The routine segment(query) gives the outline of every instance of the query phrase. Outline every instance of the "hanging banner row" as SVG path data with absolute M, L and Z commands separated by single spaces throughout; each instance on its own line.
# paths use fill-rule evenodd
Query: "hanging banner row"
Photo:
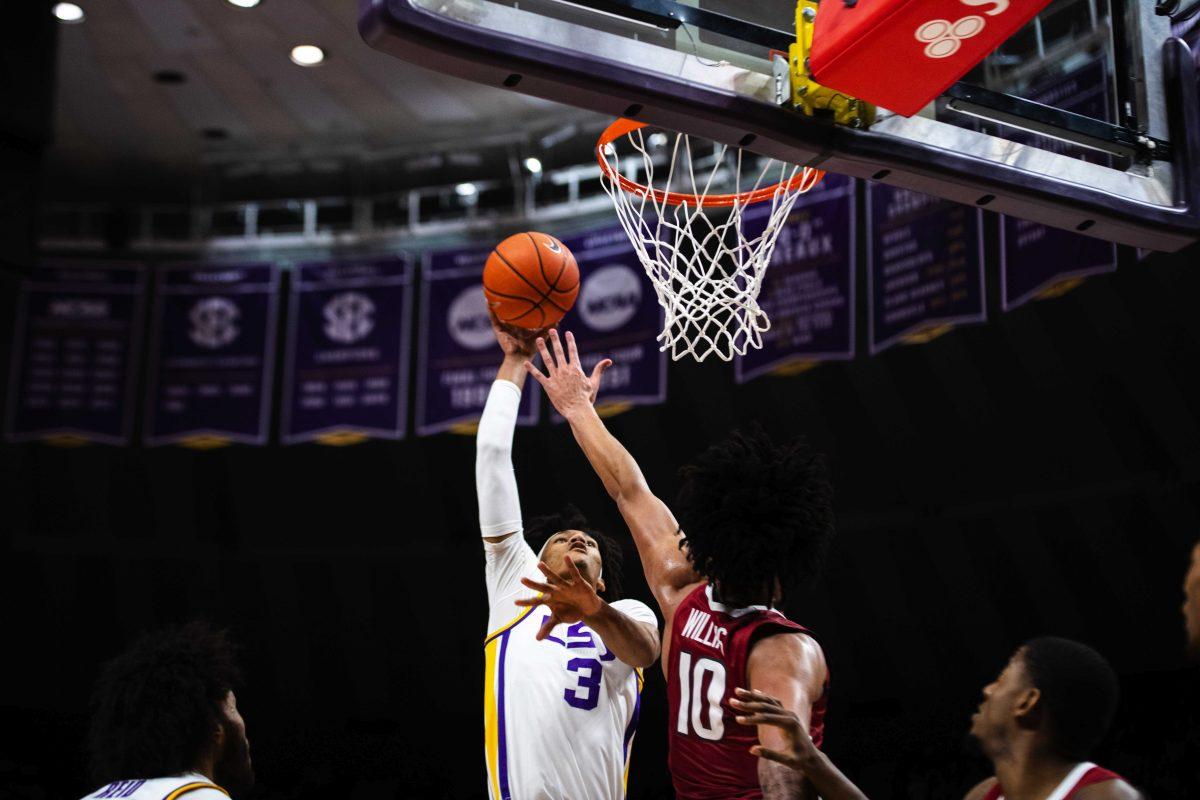
M 280 442 L 346 444 L 369 438 L 397 439 L 406 436 L 410 397 L 417 435 L 468 429 L 478 418 L 500 359 L 480 283 L 488 247 L 426 253 L 418 284 L 415 265 L 403 257 L 355 258 L 298 265 L 284 294 L 280 271 L 273 264 L 159 265 L 152 271 L 137 263 L 46 262 L 25 285 L 19 303 L 4 430 L 9 438 L 122 444 L 132 442 L 139 399 L 141 440 L 148 445 L 217 446 L 233 442 L 263 444 L 270 440 L 277 374 L 281 379 L 278 408 Z M 734 361 L 738 383 L 820 362 L 852 359 L 856 353 L 856 247 L 865 242 L 867 348 L 873 355 L 899 343 L 925 341 L 954 326 L 986 320 L 982 211 L 893 187 L 868 183 L 864 194 L 865 235 L 859 236 L 857 185 L 846 177 L 831 175 L 798 202 L 780 235 L 759 301 L 772 323 L 762 347 Z M 566 239 L 584 277 L 578 301 L 559 327 L 576 333 L 585 370 L 603 358 L 614 359 L 597 402 L 612 411 L 665 400 L 667 356 L 658 347 L 663 314 L 624 231 L 616 226 Z M 1008 311 L 1036 297 L 1053 296 L 1092 274 L 1116 269 L 1116 248 L 1109 243 L 1002 217 L 1000 221 L 1001 308 Z M 1033 98 L 1098 117 L 1107 106 L 1103 65 L 1097 61 L 1036 90 Z M 519 421 L 537 424 L 542 405 L 536 382 L 526 384 Z M 765 226 L 767 207 L 746 210 L 745 226 Z M 282 364 L 276 365 L 278 331 L 283 330 Z M 410 343 L 415 305 L 417 342 Z

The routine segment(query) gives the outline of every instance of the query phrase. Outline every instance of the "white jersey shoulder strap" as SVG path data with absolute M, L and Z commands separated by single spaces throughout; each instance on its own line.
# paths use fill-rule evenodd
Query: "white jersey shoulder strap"
M 1063 800 L 1074 790 L 1081 779 L 1092 769 L 1097 765 L 1091 762 L 1082 762 L 1075 767 L 1063 780 L 1055 790 L 1045 800 Z

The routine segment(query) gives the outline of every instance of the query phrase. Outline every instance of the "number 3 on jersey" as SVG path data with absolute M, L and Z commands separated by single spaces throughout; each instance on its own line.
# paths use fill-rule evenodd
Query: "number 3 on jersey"
M 681 652 L 679 662 L 680 700 L 677 721 L 677 732 L 687 735 L 691 731 L 704 740 L 717 741 L 723 737 L 724 729 L 721 701 L 725 694 L 726 674 L 723 663 L 706 658 L 698 658 L 693 665 L 691 653 Z M 707 691 L 702 694 L 707 676 L 712 676 L 708 682 Z

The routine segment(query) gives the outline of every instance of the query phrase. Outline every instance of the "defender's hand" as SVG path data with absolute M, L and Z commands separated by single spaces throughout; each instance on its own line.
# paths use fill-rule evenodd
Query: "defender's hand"
M 821 764 L 826 757 L 815 746 L 810 736 L 795 713 L 783 707 L 780 701 L 764 693 L 738 688 L 731 703 L 738 712 L 737 723 L 745 725 L 769 725 L 779 728 L 784 734 L 789 747 L 784 751 L 771 750 L 756 744 L 749 751 L 758 757 L 777 762 L 806 773 Z
M 557 575 L 543 562 L 539 562 L 538 567 L 545 577 L 546 582 L 542 583 L 525 578 L 521 579 L 522 584 L 541 593 L 540 597 L 515 600 L 515 605 L 523 607 L 533 607 L 546 604 L 552 615 L 541 628 L 536 637 L 538 641 L 544 640 L 556 625 L 563 623 L 575 623 L 595 614 L 603 607 L 603 602 L 594 589 L 584 578 L 568 555 L 564 555 L 564 564 L 567 574 L 565 578 Z
M 565 417 L 570 417 L 570 412 L 593 406 L 599 390 L 603 373 L 613 364 L 612 359 L 604 359 L 597 364 L 589 377 L 583 371 L 573 334 L 566 333 L 567 351 L 565 355 L 557 330 L 550 329 L 549 334 L 553 355 L 542 337 L 536 338 L 536 346 L 542 356 L 546 369 L 545 375 L 527 360 L 524 365 L 527 371 L 542 385 L 556 410 Z
M 532 329 L 527 329 L 501 322 L 489 306 L 488 312 L 492 327 L 497 340 L 506 357 L 520 358 L 526 360 L 531 359 L 536 351 L 536 340 L 547 333 L 548 328 Z

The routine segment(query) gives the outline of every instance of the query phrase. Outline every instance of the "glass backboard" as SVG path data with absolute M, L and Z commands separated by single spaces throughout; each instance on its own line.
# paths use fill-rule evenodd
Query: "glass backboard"
M 360 0 L 360 29 L 369 43 L 398 57 L 476 81 L 745 148 L 759 154 L 910 189 L 1138 247 L 1172 251 L 1200 238 L 1200 215 L 1192 176 L 1198 128 L 1193 61 L 1185 44 L 1171 38 L 1170 19 L 1156 15 L 1152 3 L 1136 0 L 1057 0 L 934 104 L 912 118 L 882 112 L 869 130 L 856 130 L 807 117 L 790 107 L 786 71 L 774 56 L 795 40 L 795 0 L 370 0 Z

